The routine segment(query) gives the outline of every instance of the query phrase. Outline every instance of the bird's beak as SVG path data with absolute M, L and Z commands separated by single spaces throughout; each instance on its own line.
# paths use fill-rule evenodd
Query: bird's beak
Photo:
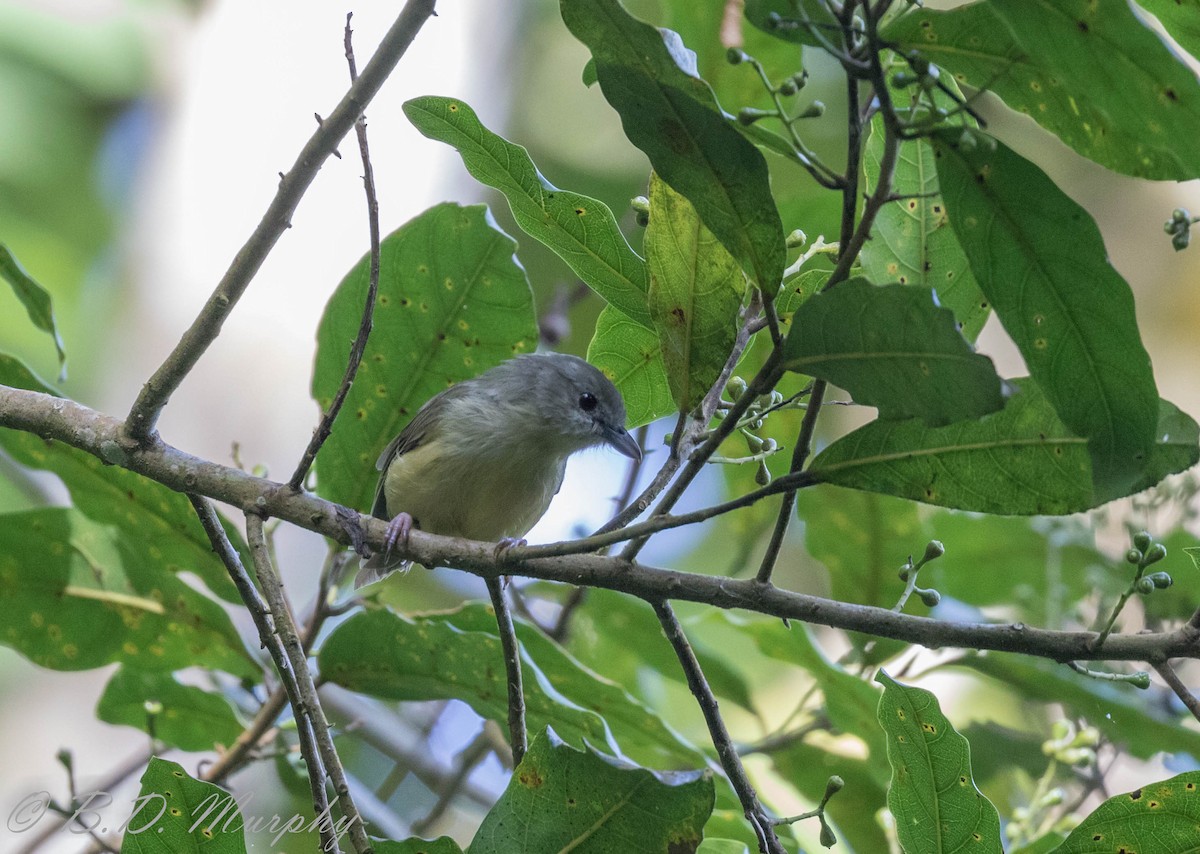
M 613 427 L 605 425 L 603 429 L 604 440 L 620 453 L 634 460 L 640 460 L 642 456 L 642 450 L 631 434 L 622 426 Z

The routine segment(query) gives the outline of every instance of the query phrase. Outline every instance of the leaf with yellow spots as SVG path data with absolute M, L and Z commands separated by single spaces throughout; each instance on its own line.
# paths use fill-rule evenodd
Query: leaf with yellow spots
M 722 371 L 737 334 L 738 318 L 745 290 L 745 279 L 737 262 L 704 225 L 690 202 L 671 188 L 655 174 L 650 175 L 650 217 L 644 244 L 650 271 L 649 308 L 659 339 L 668 379 L 677 407 L 689 412 L 701 402 Z
M 188 500 L 184 495 L 116 465 L 110 465 L 91 455 L 60 442 L 52 442 L 22 431 L 0 428 L 0 446 L 22 465 L 52 472 L 60 478 L 69 491 L 76 508 L 97 522 L 113 525 L 132 534 L 155 560 L 163 576 L 184 571 L 194 573 L 216 594 L 227 601 L 241 603 L 240 598 L 223 564 L 216 556 Z M 0 384 L 59 396 L 57 391 L 40 380 L 16 358 L 0 352 Z M 221 515 L 222 525 L 234 546 L 248 563 L 249 556 L 240 532 Z
M 220 695 L 178 682 L 170 672 L 155 672 L 123 666 L 111 676 L 97 705 L 96 715 L 98 719 L 112 724 L 131 726 L 152 733 L 157 740 L 167 745 L 190 751 L 213 750 L 215 745 L 231 746 L 244 729 L 228 701 Z
M 878 720 L 886 734 L 892 775 L 888 791 L 888 806 L 894 817 L 897 836 L 905 852 L 957 852 L 961 854 L 1001 854 L 1000 824 L 996 808 L 976 789 L 971 770 L 969 744 L 944 715 L 933 693 L 896 682 L 882 669 L 875 679 L 885 687 L 878 706 Z
M 1109 499 L 1095 495 L 1086 441 L 1073 435 L 1061 421 L 1037 385 L 1027 378 L 1013 381 L 1019 392 L 1010 397 L 1004 409 L 984 418 L 930 429 L 918 421 L 872 422 L 840 438 L 817 455 L 808 471 L 823 482 L 901 497 L 952 508 L 1007 515 L 1063 515 L 1090 509 Z M 1184 470 L 1197 463 L 1200 431 L 1194 421 L 1167 401 L 1160 401 L 1157 437 L 1143 478 L 1127 487 L 1126 495 L 1149 487 L 1167 475 Z
M 934 137 L 939 179 L 952 225 L 981 288 L 1024 359 L 1030 373 L 1066 426 L 1076 435 L 1087 439 L 1095 491 L 1102 502 L 1127 494 L 1130 484 L 1143 479 L 1155 441 L 1158 397 L 1150 359 L 1139 335 L 1132 289 L 1108 261 L 1103 238 L 1089 214 L 1063 192 L 1039 168 L 993 138 L 979 131 L 945 130 Z
M 193 666 L 208 667 L 255 679 L 260 673 L 221 605 L 165 572 L 145 552 L 145 543 L 112 527 L 99 525 L 73 509 L 55 508 L 0 515 L 0 597 L 6 604 L 0 611 L 0 641 L 43 667 L 67 671 L 84 670 L 119 660 L 147 671 L 171 671 Z
M 1144 178 L 1185 180 L 1200 176 L 1200 86 L 1194 73 L 1132 9 L 1127 0 L 1012 0 L 1002 3 L 972 3 L 947 11 L 923 9 L 899 17 L 880 34 L 902 53 L 915 49 L 951 73 L 956 81 L 976 89 L 987 88 L 1013 109 L 1028 115 L 1082 155 L 1120 173 Z M 1194 20 L 1195 8 L 1175 13 Z M 1162 7 L 1179 6 L 1180 0 L 1158 4 Z
M 468 854 L 504 854 L 515 851 L 543 852 L 570 851 L 574 854 L 658 854 L 662 852 L 695 852 L 703 838 L 703 828 L 714 807 L 714 785 L 711 771 L 654 772 L 590 749 L 578 750 L 559 739 L 553 730 L 547 729 L 534 738 L 503 795 L 484 820 L 468 850 Z
M 203 851 L 207 854 L 245 854 L 244 823 L 238 802 L 233 795 L 216 785 L 192 778 L 175 762 L 152 757 L 141 779 L 141 790 L 127 824 L 120 854 L 180 854 Z
M 1075 828 L 1060 847 L 1054 849 L 1054 854 L 1156 854 L 1195 854 L 1200 851 L 1200 771 L 1190 771 L 1108 799 L 1098 807 Z
M 647 274 L 645 263 L 632 249 L 621 232 L 610 209 L 600 201 L 552 186 L 540 173 L 525 149 L 491 132 L 479 120 L 472 107 L 461 101 L 444 97 L 428 96 L 410 100 L 403 105 L 405 114 L 423 135 L 457 148 L 470 175 L 505 194 L 519 227 L 559 255 L 590 288 L 637 323 L 649 327 L 650 319 L 646 308 Z
M 927 425 L 936 426 L 981 417 L 1004 407 L 1002 384 L 990 359 L 975 352 L 958 331 L 952 312 L 936 305 L 929 291 L 897 285 L 875 286 L 863 279 L 852 279 L 805 301 L 795 312 L 783 350 L 783 366 L 790 370 L 827 380 L 849 392 L 857 403 L 878 408 L 880 420 L 919 418 Z
M 514 257 L 515 242 L 495 225 L 486 207 L 446 203 L 429 208 L 381 241 L 379 288 L 373 329 L 360 369 L 332 433 L 316 457 L 317 491 L 324 498 L 367 512 L 378 476 L 375 464 L 380 453 L 428 399 L 454 383 L 475 376 L 516 355 L 537 349 L 537 329 L 532 295 L 526 275 Z M 329 300 L 317 332 L 318 346 L 312 382 L 312 396 L 324 408 L 340 385 L 361 317 L 368 285 L 369 258 L 365 256 L 348 273 Z

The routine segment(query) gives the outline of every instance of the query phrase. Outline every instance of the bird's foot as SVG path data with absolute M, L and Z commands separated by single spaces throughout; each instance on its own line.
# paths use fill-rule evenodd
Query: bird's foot
M 414 526 L 414 519 L 408 512 L 400 512 L 389 523 L 386 531 L 384 543 L 384 552 L 385 560 L 389 558 L 394 548 L 398 545 L 407 545 L 410 534 Z
M 498 541 L 494 548 L 493 553 L 496 560 L 503 560 L 508 552 L 515 547 L 525 546 L 529 543 L 523 538 L 516 538 L 506 537 Z

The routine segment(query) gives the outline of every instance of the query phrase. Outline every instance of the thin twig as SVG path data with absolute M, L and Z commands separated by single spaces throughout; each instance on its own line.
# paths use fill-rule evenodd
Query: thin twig
M 300 490 L 320 448 L 331 434 L 333 425 L 348 395 L 362 360 L 372 327 L 380 274 L 380 241 L 379 208 L 368 144 L 365 115 L 360 114 L 354 125 L 364 172 L 363 181 L 366 198 L 370 246 L 368 287 L 358 332 L 352 345 L 342 382 L 317 427 L 289 483 L 291 489 Z M 344 37 L 345 54 L 352 84 L 359 78 L 352 44 L 351 13 L 347 13 Z
M 302 149 L 291 169 L 282 179 L 275 197 L 255 230 L 236 256 L 202 310 L 171 353 L 143 387 L 127 417 L 123 435 L 126 444 L 145 445 L 153 436 L 158 419 L 169 399 L 221 331 L 223 324 L 279 238 L 290 225 L 292 214 L 322 165 L 377 93 L 428 18 L 434 14 L 436 0 L 408 0 L 372 58 L 337 106 L 319 126 Z
M 243 765 L 250 757 L 253 751 L 268 735 L 280 714 L 288 703 L 288 692 L 282 685 L 273 691 L 259 709 L 250 725 L 243 731 L 232 745 L 212 763 L 205 768 L 201 778 L 209 782 L 219 783 Z
M 293 709 L 297 720 L 297 731 L 302 755 L 307 765 L 314 815 L 318 816 L 327 815 L 329 806 L 324 784 L 325 777 L 320 755 L 312 730 L 306 723 L 307 716 L 294 665 L 285 649 L 285 644 L 281 635 L 277 634 L 278 624 L 268 604 L 255 587 L 238 554 L 231 544 L 210 502 L 197 494 L 189 493 L 188 497 L 196 512 L 215 552 L 225 565 L 256 627 L 261 642 L 270 654 Z M 341 852 L 331 825 L 322 821 L 320 831 L 323 850 L 330 852 Z M 267 552 L 263 543 L 262 554 Z M 258 529 L 261 535 L 261 520 Z
M 1167 684 L 1193 716 L 1200 722 L 1200 699 L 1195 696 L 1183 682 L 1168 661 L 1163 661 L 1150 664 L 1158 674 Z
M 438 793 L 438 799 L 425 817 L 414 823 L 412 828 L 414 835 L 422 835 L 440 819 L 472 772 L 492 752 L 492 738 L 486 727 L 489 722 L 485 722 L 485 728 L 459 753 L 457 769 L 451 777 L 447 778 L 443 787 Z
M 292 704 L 298 718 L 304 718 L 311 727 L 325 772 L 329 775 L 349 833 L 351 844 L 358 854 L 369 854 L 373 850 L 360 815 L 351 795 L 346 775 L 334 745 L 329 725 L 321 706 L 303 646 L 284 593 L 282 583 L 271 559 L 264 531 L 263 517 L 247 509 L 246 516 L 246 534 L 257 577 L 271 611 L 277 635 L 294 674 L 299 704 L 294 699 Z M 327 825 L 331 822 L 321 821 L 323 840 Z M 316 815 L 327 815 L 327 810 Z
M 526 718 L 519 645 L 511 615 L 504 593 L 501 577 L 486 578 L 486 584 L 495 614 L 505 663 L 508 699 L 508 722 L 514 765 L 521 763 L 527 748 Z
M 680 623 L 669 603 L 663 600 L 651 603 L 666 635 L 674 650 L 687 679 L 687 683 L 703 714 L 720 762 L 742 805 L 745 815 L 758 837 L 760 850 L 766 854 L 787 854 L 774 831 L 773 824 L 759 801 L 719 711 L 717 699 L 706 679 Z

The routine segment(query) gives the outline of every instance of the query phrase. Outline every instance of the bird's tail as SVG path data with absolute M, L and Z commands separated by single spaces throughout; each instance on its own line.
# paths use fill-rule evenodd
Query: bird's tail
M 389 556 L 385 551 L 374 555 L 362 563 L 355 579 L 354 586 L 356 590 L 382 579 L 396 571 L 406 572 L 412 567 L 412 561 Z

